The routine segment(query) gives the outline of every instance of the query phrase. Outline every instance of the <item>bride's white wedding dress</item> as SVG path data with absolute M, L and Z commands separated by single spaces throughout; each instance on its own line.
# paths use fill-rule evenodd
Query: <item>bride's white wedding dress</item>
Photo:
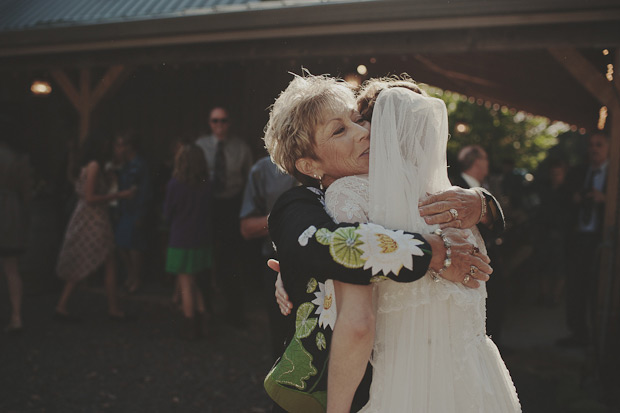
M 443 280 L 436 282 L 427 274 L 418 281 L 407 284 L 385 281 L 375 284 L 374 293 L 377 316 L 375 344 L 372 358 L 373 374 L 369 402 L 361 412 L 400 413 L 500 413 L 521 411 L 515 387 L 496 346 L 485 333 L 485 308 L 486 288 L 470 289 L 460 284 Z M 445 151 L 448 134 L 445 106 L 441 100 L 422 96 L 405 89 L 393 88 L 381 92 L 372 118 L 370 176 L 352 176 L 337 180 L 326 191 L 326 206 L 337 222 L 373 222 L 392 228 L 430 234 L 434 227 L 426 225 L 419 215 L 417 205 L 419 196 L 451 187 L 447 177 Z M 475 228 L 470 239 L 483 250 L 485 246 Z

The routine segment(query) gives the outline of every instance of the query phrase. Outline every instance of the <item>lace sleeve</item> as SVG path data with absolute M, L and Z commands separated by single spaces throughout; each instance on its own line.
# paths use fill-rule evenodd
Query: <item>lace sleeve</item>
M 368 212 L 369 201 L 368 180 L 366 176 L 348 176 L 337 180 L 330 185 L 326 192 L 326 206 L 334 220 L 338 223 L 344 222 L 351 223 L 369 223 Z

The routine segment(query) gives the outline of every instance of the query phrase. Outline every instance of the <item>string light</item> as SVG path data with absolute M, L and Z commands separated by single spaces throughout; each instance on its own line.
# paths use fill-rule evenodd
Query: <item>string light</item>
M 469 127 L 470 126 L 463 122 L 457 122 L 455 126 L 455 128 L 456 132 L 460 133 L 464 133 L 469 132 Z
M 606 56 L 607 55 L 609 54 L 609 50 L 608 49 L 604 49 L 602 52 L 602 54 Z
M 604 130 L 608 114 L 608 110 L 606 106 L 602 106 L 599 111 L 599 117 L 597 127 L 600 130 Z
M 357 72 L 362 76 L 367 74 L 368 72 L 367 67 L 365 65 L 361 64 L 357 66 Z
M 609 82 L 613 81 L 613 75 L 614 71 L 613 64 L 608 64 L 607 66 L 607 70 L 606 77 Z

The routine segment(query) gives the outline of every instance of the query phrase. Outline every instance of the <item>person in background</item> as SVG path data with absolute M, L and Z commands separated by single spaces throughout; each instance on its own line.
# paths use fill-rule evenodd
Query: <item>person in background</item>
M 255 163 L 249 174 L 244 194 L 240 217 L 240 227 L 243 238 L 247 240 L 259 238 L 263 240 L 261 249 L 262 263 L 276 256 L 268 231 L 268 216 L 278 197 L 283 193 L 298 184 L 296 179 L 280 170 L 271 160 L 269 156 L 265 156 Z M 271 268 L 263 266 L 263 285 L 270 324 L 273 356 L 274 361 L 282 354 L 284 343 L 286 338 L 285 319 L 280 312 L 277 304 L 274 299 L 275 290 L 274 286 L 277 274 Z
M 172 177 L 167 186 L 164 208 L 164 216 L 170 224 L 169 246 L 167 252 L 166 271 L 177 274 L 184 318 L 182 326 L 181 336 L 187 339 L 194 339 L 202 336 L 205 311 L 204 297 L 196 282 L 195 274 L 200 274 L 211 268 L 210 228 L 211 200 L 211 186 L 208 179 L 207 165 L 203 153 L 199 147 L 194 144 L 185 144 L 177 151 Z
M 210 111 L 209 118 L 209 123 L 212 134 L 197 139 L 196 143 L 204 152 L 208 167 L 214 197 L 213 210 L 213 216 L 215 269 L 218 285 L 222 288 L 226 303 L 226 310 L 225 319 L 234 325 L 239 327 L 244 325 L 244 305 L 242 283 L 239 265 L 244 247 L 244 243 L 240 233 L 239 215 L 245 183 L 253 163 L 251 151 L 249 145 L 231 133 L 232 122 L 228 110 L 218 105 Z
M 170 274 L 165 271 L 166 264 L 166 260 L 169 238 L 169 224 L 166 220 L 163 209 L 166 196 L 167 185 L 172 177 L 176 155 L 181 147 L 191 141 L 180 136 L 176 136 L 168 144 L 166 155 L 152 173 L 153 190 L 154 220 L 156 228 L 156 235 L 154 241 L 155 256 L 151 259 L 148 266 L 152 274 L 159 278 L 164 278 L 167 285 L 170 280 Z M 181 301 L 178 277 L 174 276 L 174 286 L 171 301 L 174 306 L 180 306 Z
M 601 133 L 592 135 L 588 138 L 587 151 L 587 164 L 579 166 L 572 170 L 567 178 L 568 185 L 572 194 L 572 233 L 569 239 L 569 261 L 566 281 L 567 307 L 566 313 L 568 326 L 572 335 L 558 340 L 557 344 L 561 346 L 583 346 L 590 343 L 591 335 L 589 319 L 591 315 L 592 305 L 597 289 L 598 270 L 597 252 L 602 240 L 602 235 L 608 164 L 609 139 L 607 135 Z
M 495 238 L 486 226 L 478 225 L 479 230 L 485 242 L 488 256 L 491 260 L 493 268 L 493 275 L 487 284 L 487 333 L 501 349 L 501 328 L 505 314 L 506 290 L 506 284 L 505 275 L 502 268 L 501 255 Z M 452 184 L 466 189 L 480 187 L 485 187 L 485 181 L 489 173 L 489 160 L 486 152 L 480 145 L 470 145 L 462 147 L 458 154 L 458 163 L 460 174 L 450 177 Z
M 96 270 L 103 264 L 105 265 L 105 287 L 108 299 L 108 314 L 111 319 L 123 319 L 125 316 L 119 305 L 116 286 L 117 276 L 113 234 L 108 207 L 109 202 L 115 199 L 128 199 L 134 196 L 135 188 L 127 189 L 112 193 L 108 193 L 108 186 L 103 169 L 109 154 L 110 142 L 106 135 L 93 132 L 82 144 L 76 170 L 75 190 L 79 199 L 69 222 L 61 249 L 56 269 L 59 277 L 66 281 L 55 311 L 55 318 L 62 321 L 77 321 L 79 317 L 71 316 L 67 307 L 69 299 L 78 283 Z
M 31 191 L 31 178 L 29 162 L 26 156 L 19 155 L 7 140 L 14 138 L 14 132 L 3 126 L 0 136 L 0 258 L 7 282 L 11 309 L 10 320 L 4 331 L 9 333 L 21 331 L 23 327 L 22 322 L 22 306 L 23 286 L 18 267 L 18 258 L 27 249 L 27 238 L 29 217 L 28 213 Z
M 563 289 L 567 267 L 566 263 L 567 253 L 566 248 L 570 225 L 570 209 L 566 207 L 571 204 L 571 193 L 566 184 L 567 164 L 562 158 L 549 161 L 548 178 L 540 187 L 538 191 L 540 200 L 540 204 L 536 215 L 534 228 L 536 232 L 535 240 L 536 244 L 535 251 L 538 266 L 540 283 L 540 304 L 551 307 L 558 304 Z
M 120 191 L 135 187 L 136 189 L 135 196 L 130 199 L 119 200 L 118 211 L 118 221 L 116 225 L 115 236 L 116 244 L 120 251 L 127 273 L 126 287 L 131 294 L 139 290 L 144 264 L 144 254 L 147 247 L 147 222 L 152 192 L 148 167 L 146 162 L 138 152 L 139 141 L 135 134 L 124 134 L 117 137 L 114 144 L 116 150 L 121 152 L 124 162 L 118 174 L 118 187 Z

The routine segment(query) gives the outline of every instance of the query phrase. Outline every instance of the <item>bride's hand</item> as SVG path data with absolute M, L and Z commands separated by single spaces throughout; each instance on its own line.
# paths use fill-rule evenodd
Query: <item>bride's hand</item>
M 462 283 L 466 286 L 472 288 L 478 288 L 481 282 L 488 281 L 493 270 L 489 264 L 490 260 L 487 255 L 474 248 L 474 247 L 466 238 L 467 234 L 464 230 L 448 229 L 443 232 L 451 244 L 451 265 L 441 273 L 441 277 L 450 281 L 458 283 Z
M 471 228 L 478 223 L 481 215 L 482 206 L 480 196 L 474 189 L 466 189 L 458 187 L 451 187 L 450 189 L 421 199 L 419 203 L 419 208 L 420 214 L 425 220 L 428 225 L 439 224 L 441 228 Z M 450 212 L 451 208 L 455 213 L 456 217 Z
M 275 294 L 276 300 L 282 314 L 285 316 L 289 315 L 293 306 L 291 301 L 289 301 L 288 296 L 282 282 L 280 271 L 280 266 L 277 260 L 270 259 L 267 263 L 270 268 L 275 271 L 278 272 L 275 284 Z

